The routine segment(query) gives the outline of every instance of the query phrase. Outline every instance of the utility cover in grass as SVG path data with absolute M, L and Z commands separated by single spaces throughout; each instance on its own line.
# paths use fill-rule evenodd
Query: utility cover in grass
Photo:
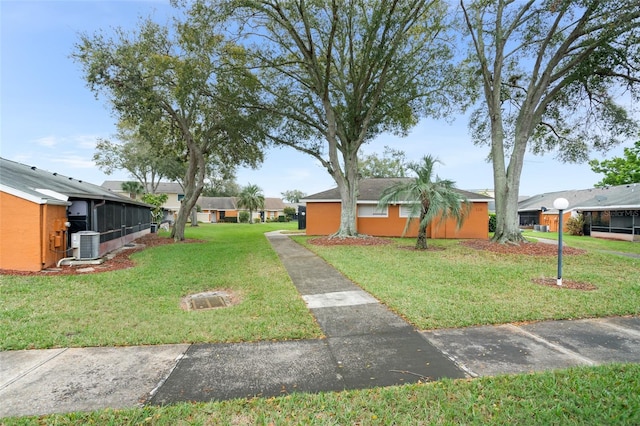
M 235 303 L 235 298 L 231 292 L 219 290 L 217 291 L 211 291 L 189 295 L 182 299 L 181 307 L 186 310 L 201 310 L 212 309 L 230 306 Z

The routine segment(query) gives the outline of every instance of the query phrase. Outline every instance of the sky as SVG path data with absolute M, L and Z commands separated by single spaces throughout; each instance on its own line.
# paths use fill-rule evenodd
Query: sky
M 116 121 L 105 101 L 96 99 L 83 80 L 80 65 L 69 58 L 81 33 L 93 34 L 99 31 L 110 31 L 116 27 L 134 29 L 140 17 L 152 16 L 157 22 L 166 23 L 175 12 L 167 0 L 81 0 L 67 1 L 45 0 L 0 0 L 0 157 L 99 185 L 106 180 L 132 180 L 125 170 L 106 175 L 91 161 L 98 138 L 111 139 L 116 131 Z M 424 119 L 404 138 L 383 134 L 363 147 L 361 154 L 383 153 L 385 146 L 404 151 L 408 160 L 416 161 L 428 153 L 441 161 L 436 170 L 439 177 L 453 180 L 460 189 L 479 191 L 491 190 L 493 186 L 492 166 L 486 160 L 489 148 L 474 146 L 470 138 L 467 119 L 463 115 L 448 122 Z M 250 183 L 258 185 L 267 197 L 281 197 L 281 193 L 288 190 L 299 190 L 309 195 L 335 187 L 334 181 L 314 158 L 290 148 L 271 148 L 266 153 L 264 163 L 256 170 L 242 168 L 237 171 L 237 184 L 244 186 Z M 594 173 L 587 164 L 567 164 L 556 161 L 553 153 L 543 156 L 526 154 L 519 195 L 531 195 L 564 190 L 589 188 L 602 179 L 604 175 Z M 622 156 L 623 147 L 633 147 L 633 140 L 598 157 L 602 159 Z

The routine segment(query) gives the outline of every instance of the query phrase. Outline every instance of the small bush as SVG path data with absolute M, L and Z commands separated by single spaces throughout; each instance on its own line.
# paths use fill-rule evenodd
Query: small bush
M 240 211 L 239 214 L 238 218 L 240 223 L 248 223 L 250 215 L 249 212 L 245 211 Z
M 283 211 L 289 222 L 296 214 L 296 209 L 292 207 L 285 207 Z
M 584 226 L 585 222 L 584 218 L 582 214 L 570 217 L 567 221 L 566 225 L 567 231 L 570 235 L 579 236 L 584 235 Z
M 225 223 L 236 223 L 238 222 L 238 218 L 236 217 L 226 217 L 221 220 Z
M 286 222 L 287 220 L 286 216 L 282 215 L 279 215 L 278 218 L 278 222 Z
M 494 213 L 490 213 L 489 216 L 489 232 L 495 232 L 496 228 L 496 214 Z

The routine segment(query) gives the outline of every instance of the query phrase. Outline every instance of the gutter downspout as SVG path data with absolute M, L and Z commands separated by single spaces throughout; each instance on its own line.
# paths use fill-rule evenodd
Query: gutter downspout
M 39 228 L 40 254 L 39 253 L 40 261 L 40 269 L 43 269 L 45 264 L 44 260 L 46 247 L 45 246 L 44 238 L 45 218 L 44 216 L 45 210 L 44 208 L 45 204 L 39 204 L 40 212 L 40 224 Z
M 97 215 L 98 217 L 97 210 L 98 208 L 105 205 L 107 201 L 103 199 L 102 202 L 93 205 L 91 221 L 91 230 L 97 232 L 99 232 L 98 227 Z M 100 246 L 99 244 L 98 255 L 99 257 L 102 253 L 101 252 Z
M 104 200 L 98 204 L 94 204 L 92 208 L 91 225 L 91 230 L 93 231 L 97 231 L 98 226 L 97 225 L 97 208 L 102 206 L 106 204 L 106 200 Z M 92 203 L 93 205 L 93 200 Z

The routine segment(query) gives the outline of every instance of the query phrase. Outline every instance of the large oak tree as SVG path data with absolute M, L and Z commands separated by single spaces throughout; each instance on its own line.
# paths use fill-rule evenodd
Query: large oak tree
M 637 135 L 637 124 L 619 99 L 627 99 L 627 105 L 637 102 L 640 78 L 640 3 L 636 0 L 495 0 L 461 1 L 466 28 L 472 40 L 471 64 L 477 71 L 476 78 L 483 96 L 483 104 L 473 116 L 471 123 L 476 143 L 490 143 L 490 158 L 493 164 L 497 221 L 495 240 L 501 242 L 522 242 L 518 227 L 517 202 L 524 157 L 527 150 L 539 154 L 553 150 L 562 161 L 586 161 L 591 148 L 604 151 L 612 146 Z
M 82 65 L 89 87 L 97 94 L 107 95 L 116 118 L 136 126 L 141 135 L 162 131 L 163 149 L 158 149 L 158 155 L 168 155 L 179 160 L 174 170 L 182 171 L 182 182 L 185 193 L 171 236 L 177 241 L 184 239 L 184 230 L 188 217 L 204 187 L 208 166 L 214 163 L 255 165 L 262 160 L 262 136 L 256 129 L 261 120 L 259 111 L 236 107 L 243 103 L 252 103 L 256 93 L 254 77 L 236 65 L 243 55 L 242 49 L 215 33 L 212 27 L 196 32 L 188 26 L 178 23 L 171 27 L 159 25 L 147 19 L 131 32 L 119 28 L 111 38 L 101 33 L 93 35 L 82 35 L 73 55 Z
M 358 152 L 363 145 L 385 131 L 403 135 L 425 115 L 437 116 L 445 113 L 450 94 L 444 89 L 453 76 L 449 62 L 451 54 L 444 29 L 446 24 L 446 2 L 438 0 L 396 0 L 312 1 L 242 0 L 212 1 L 200 0 L 191 9 L 191 25 L 209 26 L 212 16 L 221 11 L 225 11 L 229 29 L 250 53 L 252 71 L 260 81 L 264 93 L 261 103 L 252 106 L 273 114 L 278 125 L 266 136 L 278 144 L 292 147 L 317 159 L 334 179 L 340 192 L 342 205 L 340 226 L 335 233 L 341 236 L 356 236 L 356 206 L 358 190 Z

